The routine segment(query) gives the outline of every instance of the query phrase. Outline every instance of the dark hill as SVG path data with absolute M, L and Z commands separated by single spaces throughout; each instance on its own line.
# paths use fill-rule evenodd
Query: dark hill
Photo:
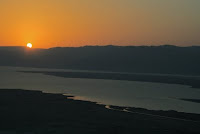
M 55 68 L 59 68 L 91 70 L 114 71 L 124 72 L 145 73 L 152 73 L 173 74 L 196 75 L 200 75 L 200 47 L 196 46 L 188 47 L 179 47 L 170 45 L 158 46 L 124 46 L 126 47 L 118 46 L 114 46 L 111 45 L 107 46 L 88 46 L 75 48 L 71 47 L 61 48 L 61 47 L 46 49 L 35 49 L 29 50 L 25 48 L 21 47 L 0 47 L 0 66 L 19 66 L 38 67 Z

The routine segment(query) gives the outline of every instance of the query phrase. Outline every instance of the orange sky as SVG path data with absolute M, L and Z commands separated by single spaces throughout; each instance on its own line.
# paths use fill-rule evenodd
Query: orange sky
M 120 0 L 0 0 L 0 46 L 7 46 L 11 45 L 18 46 L 23 46 L 30 42 L 32 43 L 35 48 L 46 48 L 60 46 L 72 46 L 95 45 L 106 45 L 110 44 L 117 45 L 151 45 L 170 44 L 186 46 L 187 45 L 200 45 L 200 37 L 199 39 L 200 31 L 200 0 Z

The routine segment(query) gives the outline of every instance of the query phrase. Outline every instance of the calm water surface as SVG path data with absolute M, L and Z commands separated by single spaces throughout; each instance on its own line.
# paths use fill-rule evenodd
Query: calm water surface
M 140 107 L 149 109 L 160 110 L 173 110 L 185 112 L 196 113 L 200 113 L 200 103 L 189 102 L 176 99 L 179 98 L 200 99 L 200 89 L 191 88 L 190 86 L 171 84 L 166 84 L 146 82 L 125 81 L 115 80 L 88 79 L 70 78 L 65 78 L 34 73 L 28 73 L 16 72 L 19 71 L 34 71 L 32 70 L 41 71 L 73 71 L 75 70 L 47 69 L 26 68 L 20 67 L 0 67 L 0 88 L 15 88 L 31 90 L 40 90 L 45 92 L 56 93 L 60 93 L 74 95 L 76 99 L 88 100 L 110 105 L 127 106 Z

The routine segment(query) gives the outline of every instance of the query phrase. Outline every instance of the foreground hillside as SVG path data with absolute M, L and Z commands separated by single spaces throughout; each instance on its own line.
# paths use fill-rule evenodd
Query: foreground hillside
M 123 112 L 114 110 L 106 109 L 104 105 L 97 105 L 96 103 L 72 100 L 67 98 L 67 97 L 59 94 L 55 94 L 43 93 L 39 91 L 30 91 L 14 89 L 0 89 L 0 133 L 5 134 L 16 134 L 14 133 L 23 134 L 27 133 L 36 134 L 62 134 L 66 133 L 79 134 L 81 133 L 86 134 L 133 134 L 133 133 L 146 134 L 196 134 L 200 133 L 200 128 L 199 115 L 193 114 L 179 113 L 175 112 L 149 111 L 144 109 L 130 108 L 135 111 L 133 113 Z M 120 110 L 122 108 L 113 106 L 112 108 Z M 170 116 L 174 114 L 174 112 L 179 119 Z M 196 120 L 190 119 L 183 119 L 190 116 Z M 164 116 L 161 114 L 164 113 Z

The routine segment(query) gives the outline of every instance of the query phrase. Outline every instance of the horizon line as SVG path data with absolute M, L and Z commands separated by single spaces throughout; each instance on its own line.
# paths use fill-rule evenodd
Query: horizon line
M 180 47 L 184 48 L 185 47 L 200 47 L 200 45 L 196 45 L 182 46 L 169 44 L 155 45 L 115 45 L 110 44 L 106 45 L 91 45 L 75 46 L 58 46 L 46 48 L 34 47 L 30 49 L 44 49 L 59 48 L 75 48 L 90 47 L 110 47 L 108 46 L 112 47 L 110 46 L 115 47 L 158 47 L 167 46 Z M 23 45 L 25 46 L 21 46 L 15 45 L 17 46 L 13 45 L 3 46 L 0 45 L 0 47 L 18 47 L 27 48 L 27 46 Z

